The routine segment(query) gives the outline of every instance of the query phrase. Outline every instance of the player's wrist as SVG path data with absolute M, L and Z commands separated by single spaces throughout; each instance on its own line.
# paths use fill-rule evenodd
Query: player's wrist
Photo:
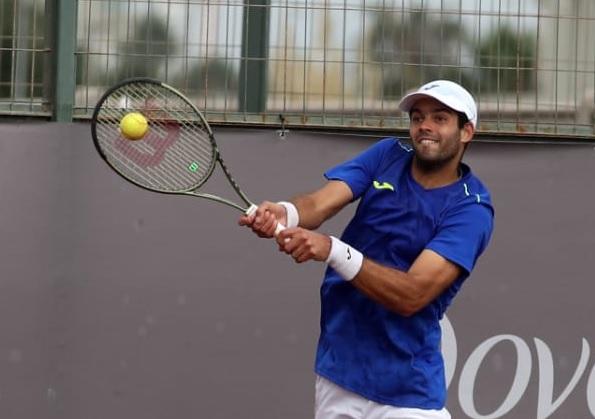
M 285 208 L 286 214 L 286 228 L 297 227 L 299 224 L 299 215 L 298 211 L 296 207 L 293 203 L 285 201 L 276 202 Z
M 356 249 L 344 242 L 331 235 L 331 246 L 329 255 L 325 262 L 331 267 L 345 280 L 350 281 L 358 274 L 361 269 L 363 262 L 363 254 Z

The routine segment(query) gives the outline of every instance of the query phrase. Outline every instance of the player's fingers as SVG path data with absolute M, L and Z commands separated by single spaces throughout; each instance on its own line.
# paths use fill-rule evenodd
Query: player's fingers
M 266 207 L 262 204 L 258 206 L 258 207 L 254 213 L 253 212 L 254 224 L 257 225 L 257 226 L 261 224 L 264 217 L 267 211 Z
M 286 252 L 291 251 L 295 247 L 295 243 L 292 243 L 292 238 L 294 231 L 294 229 L 288 228 L 290 229 L 285 229 L 279 232 L 277 236 L 276 235 L 276 239 L 281 248 Z
M 240 220 L 240 224 L 244 223 L 249 226 L 256 235 L 262 238 L 273 238 L 276 224 L 276 220 L 273 214 L 267 211 L 263 211 L 259 217 L 255 215 L 251 218 L 247 218 L 243 217 Z
M 261 227 L 257 228 L 253 228 L 253 230 L 259 237 L 266 238 L 270 238 L 274 237 L 274 229 L 270 228 L 264 228 L 264 229 Z
M 315 241 L 313 241 L 311 237 L 306 236 L 299 240 L 299 245 L 293 250 L 292 255 L 296 261 L 296 262 L 300 263 L 308 261 L 316 258 L 316 249 L 317 249 Z
M 262 227 L 263 231 L 268 231 L 266 232 L 274 233 L 275 228 L 277 221 L 275 216 L 269 212 L 266 212 L 263 220 Z
M 286 230 L 282 230 L 276 237 L 277 242 L 279 246 L 279 250 L 283 252 L 291 255 L 292 253 L 298 245 L 298 241 L 293 239 L 291 229 Z
M 307 261 L 311 259 L 311 255 L 307 248 L 303 246 L 300 246 L 295 249 L 294 250 L 291 255 L 296 263 L 302 263 Z
M 253 223 L 254 219 L 253 216 L 241 216 L 238 221 L 238 224 L 241 226 L 249 226 Z
M 274 204 L 271 202 L 267 201 L 263 201 L 258 207 L 254 213 L 255 219 L 259 222 L 268 214 L 274 214 Z
M 269 238 L 273 237 L 275 232 L 275 228 L 277 223 L 276 219 L 274 215 L 268 212 L 266 212 L 263 216 L 258 227 L 259 231 L 264 234 L 265 237 Z
M 255 213 L 254 222 L 254 227 L 260 229 L 265 225 L 270 216 L 270 213 L 266 210 L 262 210 L 264 211 L 258 211 Z

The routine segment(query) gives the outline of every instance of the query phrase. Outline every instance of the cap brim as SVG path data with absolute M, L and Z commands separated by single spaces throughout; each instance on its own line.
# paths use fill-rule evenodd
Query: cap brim
M 405 96 L 400 102 L 398 106 L 401 111 L 408 113 L 411 109 L 414 103 L 418 100 L 422 98 L 429 97 L 434 97 L 434 96 L 424 93 L 414 92 Z

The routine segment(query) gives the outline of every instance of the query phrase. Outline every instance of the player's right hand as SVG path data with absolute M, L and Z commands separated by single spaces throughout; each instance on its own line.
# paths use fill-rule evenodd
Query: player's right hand
M 250 227 L 254 233 L 263 238 L 270 238 L 274 237 L 275 229 L 278 223 L 285 225 L 286 221 L 286 211 L 283 206 L 269 201 L 265 201 L 260 204 L 255 212 L 249 216 L 245 215 L 241 217 L 238 222 L 238 225 Z

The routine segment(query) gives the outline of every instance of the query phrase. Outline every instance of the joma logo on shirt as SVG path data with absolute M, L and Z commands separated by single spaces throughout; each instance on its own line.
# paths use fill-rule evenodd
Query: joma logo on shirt
M 394 188 L 391 184 L 387 182 L 383 182 L 381 183 L 376 180 L 374 180 L 373 183 L 374 188 L 380 190 L 386 189 L 390 190 L 394 192 Z

